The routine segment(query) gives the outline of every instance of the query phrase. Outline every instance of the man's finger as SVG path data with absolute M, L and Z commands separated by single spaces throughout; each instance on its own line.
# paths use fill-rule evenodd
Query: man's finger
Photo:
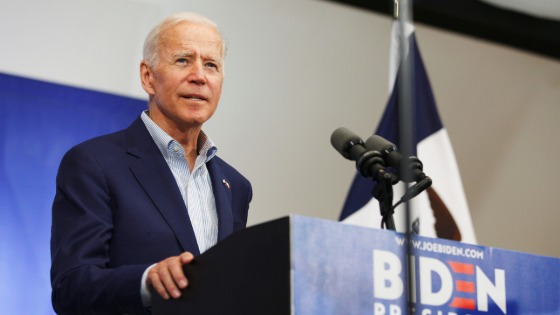
M 184 289 L 188 284 L 187 278 L 185 277 L 183 269 L 183 264 L 178 260 L 176 261 L 170 262 L 168 266 L 168 269 L 174 281 L 178 286 L 179 288 Z
M 183 252 L 180 256 L 180 257 L 182 264 L 187 264 L 191 262 L 194 258 L 194 256 L 189 252 Z
M 161 297 L 167 300 L 171 297 L 178 298 L 181 296 L 181 289 L 187 288 L 188 282 L 183 270 L 183 265 L 191 262 L 195 257 L 189 252 L 185 252 L 180 255 L 168 258 L 160 262 L 151 269 L 148 274 L 148 284 L 152 286 Z
M 173 277 L 171 269 L 175 269 L 174 265 L 180 264 L 178 259 L 175 257 L 162 262 L 162 267 L 158 267 L 158 274 L 161 281 L 166 290 L 173 298 L 177 298 L 181 296 L 181 293 Z M 177 271 L 172 271 L 175 272 Z
M 154 289 L 164 300 L 168 300 L 170 298 L 164 286 L 159 277 L 159 275 L 156 270 L 155 272 L 150 271 L 150 273 L 148 276 L 148 282 Z

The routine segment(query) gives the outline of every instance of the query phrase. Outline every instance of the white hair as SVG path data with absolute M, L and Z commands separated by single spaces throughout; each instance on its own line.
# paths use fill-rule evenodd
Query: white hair
M 158 61 L 158 49 L 160 36 L 163 31 L 180 23 L 185 22 L 206 25 L 215 29 L 218 33 L 220 37 L 222 46 L 221 49 L 222 55 L 222 59 L 224 59 L 227 51 L 226 43 L 219 29 L 215 23 L 209 19 L 199 14 L 188 12 L 180 12 L 167 17 L 158 24 L 148 33 L 144 42 L 143 53 L 143 58 L 150 67 L 157 65 Z

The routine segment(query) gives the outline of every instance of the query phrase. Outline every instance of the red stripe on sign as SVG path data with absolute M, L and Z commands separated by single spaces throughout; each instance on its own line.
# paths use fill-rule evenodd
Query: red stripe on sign
M 461 263 L 457 262 L 449 261 L 448 262 L 451 267 L 453 271 L 453 272 L 463 274 L 474 275 L 474 265 L 470 264 Z
M 474 310 L 476 305 L 475 304 L 475 300 L 471 299 L 461 298 L 454 298 L 450 305 L 450 307 Z
M 475 292 L 475 289 L 474 282 L 465 281 L 459 280 L 458 280 L 455 282 L 456 286 L 456 290 L 460 292 L 473 293 Z

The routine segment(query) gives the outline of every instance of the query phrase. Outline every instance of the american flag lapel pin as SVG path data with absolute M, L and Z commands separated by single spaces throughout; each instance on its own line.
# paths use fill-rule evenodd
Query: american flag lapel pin
M 231 189 L 230 185 L 226 179 L 223 179 L 222 182 L 227 188 L 227 189 Z

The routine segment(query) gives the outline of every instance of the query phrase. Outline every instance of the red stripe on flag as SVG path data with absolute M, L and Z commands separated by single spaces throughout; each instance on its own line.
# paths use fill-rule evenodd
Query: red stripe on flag
M 460 292 L 473 293 L 475 292 L 475 289 L 474 282 L 458 280 L 455 282 L 456 286 L 456 290 Z
M 454 298 L 450 305 L 450 307 L 474 310 L 476 305 L 475 304 L 475 300 L 471 299 L 461 298 Z
M 449 261 L 448 262 L 452 269 L 454 273 L 466 274 L 470 275 L 474 275 L 474 265 L 470 264 L 461 263 L 457 262 Z

